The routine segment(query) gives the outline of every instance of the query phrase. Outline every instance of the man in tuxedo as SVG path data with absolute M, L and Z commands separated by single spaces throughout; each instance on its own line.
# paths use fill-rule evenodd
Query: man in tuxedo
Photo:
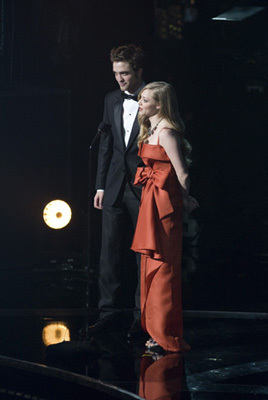
M 144 85 L 143 78 L 144 53 L 140 47 L 133 45 L 127 45 L 112 49 L 110 55 L 115 78 L 120 88 L 106 95 L 103 120 L 105 127 L 101 136 L 99 149 L 96 185 L 97 192 L 94 198 L 94 207 L 102 211 L 102 239 L 99 270 L 99 291 L 100 295 L 99 302 L 100 318 L 95 324 L 88 327 L 88 334 L 94 334 L 121 327 L 120 318 L 120 310 L 124 309 L 125 305 L 119 295 L 122 282 L 122 269 L 130 266 L 124 265 L 124 240 L 127 233 L 130 229 L 134 231 L 138 215 L 141 192 L 141 188 L 132 186 L 137 168 L 142 165 L 142 161 L 138 155 L 137 138 L 139 131 L 139 126 L 137 118 L 138 110 L 137 96 Z M 140 322 L 140 311 L 139 278 L 135 296 L 135 304 L 134 321 L 127 336 L 138 336 L 142 332 Z M 139 270 L 139 260 L 137 255 L 137 267 Z

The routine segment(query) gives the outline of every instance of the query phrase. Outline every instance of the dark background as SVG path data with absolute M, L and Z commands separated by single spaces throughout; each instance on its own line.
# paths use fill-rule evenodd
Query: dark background
M 267 158 L 266 152 L 268 119 L 267 112 L 268 44 L 267 9 L 241 21 L 216 21 L 211 19 L 233 7 L 266 6 L 266 1 L 190 0 L 53 0 L 0 0 L 1 23 L 0 44 L 0 77 L 1 81 L 0 106 L 0 177 L 1 181 L 0 208 L 0 308 L 65 307 L 82 307 L 86 304 L 87 268 L 90 272 L 90 303 L 96 305 L 97 294 L 96 285 L 100 232 L 100 213 L 92 209 L 97 146 L 89 154 L 89 148 L 102 118 L 104 94 L 117 88 L 110 65 L 109 54 L 111 48 L 123 44 L 134 43 L 142 45 L 147 55 L 145 81 L 165 80 L 173 84 L 177 92 L 181 113 L 187 128 L 187 137 L 193 146 L 192 185 L 191 192 L 200 202 L 201 208 L 185 222 L 183 269 L 184 309 L 267 311 L 267 188 L 266 184 Z M 54 231 L 47 227 L 42 220 L 42 211 L 47 202 L 56 198 L 67 201 L 72 206 L 73 216 L 70 224 L 64 230 Z

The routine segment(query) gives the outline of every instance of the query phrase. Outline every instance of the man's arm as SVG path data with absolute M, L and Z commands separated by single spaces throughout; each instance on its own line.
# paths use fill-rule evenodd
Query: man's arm
M 95 184 L 97 190 L 96 194 L 94 198 L 94 207 L 98 209 L 102 209 L 103 204 L 104 190 L 106 186 L 106 179 L 112 155 L 113 139 L 111 129 L 109 129 L 101 134 L 99 146 L 98 159 L 98 164 L 96 180 L 96 186 Z M 105 102 L 103 120 L 105 124 L 109 125 L 108 110 L 107 101 L 107 97 L 106 95 Z

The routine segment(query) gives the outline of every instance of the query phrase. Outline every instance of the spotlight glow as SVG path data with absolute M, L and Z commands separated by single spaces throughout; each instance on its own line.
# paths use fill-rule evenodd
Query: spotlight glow
M 44 327 L 42 334 L 43 343 L 47 346 L 54 344 L 60 343 L 64 341 L 70 341 L 70 332 L 68 328 L 63 324 L 61 323 L 51 323 Z
M 71 220 L 72 212 L 70 206 L 65 202 L 61 200 L 53 200 L 45 206 L 43 213 L 43 218 L 45 222 L 50 228 L 55 229 L 61 229 L 65 227 L 70 221 Z

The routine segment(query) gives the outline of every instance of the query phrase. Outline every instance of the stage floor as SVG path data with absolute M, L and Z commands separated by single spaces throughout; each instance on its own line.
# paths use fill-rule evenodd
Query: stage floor
M 0 310 L 1 331 L 0 342 L 0 365 L 8 366 L 9 361 L 17 368 L 23 369 L 24 363 L 34 371 L 43 366 L 53 375 L 63 371 L 69 372 L 66 379 L 88 377 L 112 387 L 113 394 L 118 390 L 118 398 L 144 398 L 152 400 L 188 399 L 201 400 L 216 399 L 229 400 L 268 399 L 268 314 L 185 311 L 184 320 L 184 337 L 193 349 L 185 354 L 169 354 L 162 356 L 145 354 L 144 340 L 127 341 L 126 328 L 118 332 L 111 332 L 81 341 L 80 328 L 84 329 L 88 323 L 87 310 L 65 309 L 60 310 L 48 309 L 46 310 Z M 7 398 L 7 393 L 12 392 L 11 387 L 5 387 L 6 380 L 0 379 L 0 399 Z M 63 342 L 51 345 L 44 345 L 57 340 Z M 14 359 L 23 361 L 16 367 Z M 70 342 L 65 340 L 70 334 Z M 76 399 L 83 398 L 77 394 Z M 25 396 L 20 392 L 20 397 Z

